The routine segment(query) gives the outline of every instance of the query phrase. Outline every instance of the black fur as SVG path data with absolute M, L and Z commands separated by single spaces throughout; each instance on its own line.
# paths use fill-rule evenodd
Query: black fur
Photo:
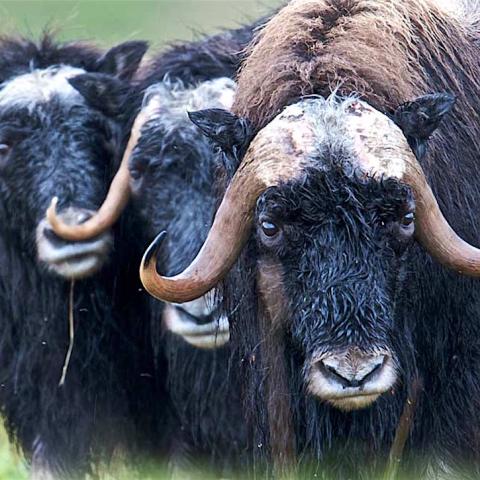
M 57 43 L 52 35 L 46 34 L 37 42 L 25 38 L 1 37 L 2 54 L 0 56 L 0 82 L 35 69 L 46 68 L 53 65 L 69 65 L 82 68 L 89 72 L 95 72 L 109 74 L 124 80 L 130 80 L 136 71 L 148 45 L 144 42 L 126 42 L 102 54 L 98 48 L 90 44 L 81 42 Z
M 263 17 L 251 23 L 236 29 L 223 31 L 215 35 L 201 35 L 198 40 L 183 43 L 179 42 L 173 43 L 166 49 L 155 55 L 149 64 L 139 76 L 137 89 L 129 95 L 124 110 L 131 112 L 140 110 L 142 103 L 144 91 L 154 84 L 168 79 L 173 82 L 181 81 L 187 87 L 195 86 L 202 82 L 222 77 L 235 79 L 239 68 L 246 54 L 246 48 L 253 39 L 255 33 L 268 19 L 274 12 L 267 17 Z
M 381 473 L 394 437 L 400 414 L 414 379 L 423 378 L 424 386 L 402 467 L 414 478 L 424 473 L 429 461 L 439 473 L 444 467 L 474 479 L 480 463 L 480 425 L 478 419 L 480 336 L 478 280 L 459 275 L 435 263 L 410 235 L 405 235 L 401 219 L 415 204 L 410 189 L 394 180 L 371 180 L 357 175 L 344 151 L 326 150 L 305 172 L 301 179 L 267 189 L 258 199 L 253 233 L 241 256 L 224 283 L 225 312 L 230 316 L 234 343 L 242 357 L 241 367 L 246 386 L 246 412 L 250 413 L 251 436 L 257 448 L 253 468 L 268 467 L 272 447 L 269 436 L 269 415 L 277 413 L 267 410 L 267 378 L 269 370 L 278 368 L 270 359 L 268 349 L 273 327 L 265 327 L 256 281 L 261 263 L 272 262 L 281 267 L 287 308 L 282 313 L 284 358 L 275 360 L 285 364 L 288 374 L 289 399 L 295 427 L 295 443 L 300 467 L 321 478 L 371 478 L 374 472 Z M 442 209 L 454 229 L 468 241 L 477 244 L 480 226 L 474 213 L 480 194 L 473 172 L 478 158 L 476 143 L 470 140 L 479 127 L 474 120 L 462 117 L 462 105 L 440 123 L 453 104 L 451 95 L 426 96 L 399 108 L 396 119 L 409 137 L 424 142 L 438 128 L 429 143 L 430 151 L 423 159 L 423 165 Z M 388 347 L 399 365 L 399 379 L 394 388 L 366 410 L 345 413 L 317 400 L 306 392 L 307 362 L 318 352 L 336 350 L 353 344 L 366 351 L 379 347 Z M 431 101 L 436 112 L 437 99 L 442 107 L 433 125 L 425 125 L 425 116 L 414 114 Z M 261 222 L 266 220 L 280 227 L 280 233 L 273 241 L 262 233 Z M 202 131 L 218 131 L 217 114 L 203 119 Z M 227 163 L 237 163 L 231 149 L 224 149 L 221 155 Z M 477 98 L 473 95 L 460 100 L 471 107 Z M 435 84 L 441 89 L 447 89 L 447 80 Z
M 427 141 L 431 135 L 438 127 L 444 116 L 450 112 L 455 103 L 455 97 L 447 93 L 441 94 L 432 94 L 423 96 L 417 99 L 413 102 L 408 102 L 402 105 L 394 112 L 393 119 L 402 130 L 409 141 L 410 146 L 420 160 L 426 155 Z
M 173 80 L 181 80 L 187 86 L 193 86 L 201 82 L 222 77 L 235 78 L 244 56 L 244 50 L 251 41 L 256 30 L 267 21 L 267 18 L 262 18 L 252 23 L 237 29 L 227 30 L 212 36 L 203 36 L 198 40 L 193 42 L 172 44 L 167 50 L 161 53 L 153 60 L 149 69 L 145 75 L 144 83 L 148 86 L 160 81 L 167 77 Z
M 205 238 L 211 224 L 216 202 L 216 192 L 212 187 L 220 170 L 211 154 L 212 145 L 206 138 L 202 137 L 193 125 L 189 129 L 182 126 L 167 132 L 153 123 L 145 126 L 130 165 L 135 187 L 134 207 L 142 214 L 148 237 L 165 228 L 169 234 L 161 237 L 163 241 L 158 267 L 159 271 L 174 274 L 182 270 L 195 256 Z M 191 467 L 191 462 L 202 462 L 220 469 L 229 466 L 237 459 L 244 447 L 244 431 L 238 392 L 239 386 L 234 377 L 230 377 L 230 352 L 228 346 L 215 351 L 202 351 L 187 344 L 184 340 L 167 331 L 160 340 L 162 347 L 156 346 L 161 355 L 166 355 L 168 366 L 168 384 L 173 406 L 178 418 L 180 431 L 175 437 L 173 456 L 178 464 L 185 455 Z M 158 323 L 162 312 L 161 303 L 152 300 L 153 321 Z
M 100 111 L 105 115 L 109 117 L 119 117 L 123 111 L 123 107 L 130 90 L 129 84 L 110 75 L 96 73 L 94 74 L 84 74 L 76 76 L 69 80 L 69 83 L 83 96 L 90 106 Z
M 197 253 L 208 232 L 217 203 L 215 184 L 223 184 L 225 178 L 232 175 L 237 167 L 237 163 L 219 164 L 212 154 L 212 142 L 201 135 L 195 126 L 173 125 L 164 129 L 156 119 L 145 125 L 138 145 L 131 160 L 130 168 L 135 196 L 134 205 L 144 219 L 147 236 L 153 238 L 160 230 L 167 230 L 158 266 L 160 271 L 174 274 L 184 269 Z M 214 352 L 200 351 L 167 331 L 162 341 L 169 368 L 169 389 L 182 433 L 177 437 L 176 447 L 180 456 L 184 455 L 190 460 L 201 460 L 219 469 L 239 463 L 245 446 L 245 427 L 241 411 L 239 385 L 235 375 L 230 376 L 230 350 L 228 346 Z M 153 61 L 145 80 L 140 84 L 142 90 L 166 78 L 172 85 L 181 81 L 181 88 L 190 88 L 208 80 L 224 77 L 234 78 L 242 57 L 242 52 L 252 37 L 257 24 L 187 44 L 173 46 Z M 235 122 L 224 130 L 224 148 L 230 141 L 235 158 L 238 153 L 237 144 L 249 134 L 248 122 Z M 160 317 L 162 308 L 160 302 L 152 302 L 152 309 Z M 194 112 L 189 115 L 201 122 L 202 113 Z M 233 142 L 228 135 L 233 128 L 236 132 Z
M 131 81 L 138 69 L 141 61 L 148 48 L 148 44 L 143 41 L 129 41 L 112 48 L 105 53 L 102 57 L 97 60 L 95 71 L 116 77 L 124 81 Z
M 155 384 L 148 322 L 140 322 L 138 318 L 147 318 L 139 291 L 137 270 L 140 255 L 133 221 L 120 223 L 115 230 L 115 249 L 107 266 L 94 277 L 76 282 L 74 300 L 76 338 L 65 384 L 60 388 L 59 382 L 68 345 L 68 303 L 69 282 L 49 272 L 37 259 L 35 236 L 38 223 L 43 217 L 52 197 L 58 195 L 62 202 L 60 208 L 67 205 L 97 209 L 103 200 L 110 180 L 118 165 L 123 123 L 108 118 L 99 111 L 80 104 L 73 106 L 54 97 L 50 101 L 37 104 L 31 110 L 13 105 L 0 111 L 0 142 L 10 145 L 8 157 L 3 160 L 0 175 L 0 315 L 2 326 L 0 336 L 0 406 L 11 438 L 16 441 L 35 466 L 59 474 L 62 478 L 87 472 L 100 459 L 107 460 L 115 447 L 132 452 L 141 445 L 151 447 L 160 440 L 151 411 L 151 398 L 156 395 L 160 403 L 162 396 Z M 0 41 L 0 80 L 5 81 L 34 69 L 57 65 L 78 66 L 93 74 L 100 72 L 128 81 L 146 49 L 143 43 L 121 45 L 105 54 L 90 45 L 57 43 L 48 34 L 37 44 L 29 40 L 5 38 Z
M 241 158 L 253 135 L 251 127 L 247 119 L 239 118 L 230 113 L 220 109 L 210 109 L 205 111 L 189 112 L 189 118 L 205 135 L 213 140 L 223 151 L 230 152 L 232 158 Z

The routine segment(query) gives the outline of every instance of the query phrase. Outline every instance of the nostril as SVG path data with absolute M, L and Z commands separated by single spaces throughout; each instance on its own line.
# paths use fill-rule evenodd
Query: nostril
M 333 362 L 327 359 L 316 362 L 316 366 L 320 371 L 324 377 L 334 383 L 340 384 L 344 388 L 360 388 L 375 377 L 383 368 L 388 360 L 388 355 L 383 355 L 371 358 L 362 362 L 357 361 L 353 363 L 347 362 Z
M 329 379 L 337 383 L 339 383 L 345 388 L 349 387 L 353 387 L 352 380 L 345 377 L 334 367 L 325 363 L 322 359 L 321 361 L 317 362 L 317 366 L 324 376 Z
M 359 386 L 363 385 L 364 384 L 373 378 L 384 366 L 386 362 L 388 357 L 386 356 L 380 356 L 370 365 L 369 366 L 370 370 L 365 373 L 365 371 L 363 377 L 359 379 Z

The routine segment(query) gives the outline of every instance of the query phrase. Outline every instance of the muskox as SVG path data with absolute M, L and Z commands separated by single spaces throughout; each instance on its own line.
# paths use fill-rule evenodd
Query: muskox
M 160 265 L 172 274 L 184 268 L 197 253 L 207 234 L 216 206 L 215 180 L 218 175 L 226 179 L 235 166 L 219 164 L 211 155 L 213 144 L 188 119 L 187 112 L 207 108 L 229 108 L 233 102 L 234 84 L 233 79 L 240 64 L 244 50 L 258 25 L 265 20 L 259 20 L 253 24 L 194 42 L 174 45 L 152 59 L 140 76 L 142 81 L 129 94 L 130 101 L 123 105 L 124 113 L 139 113 L 139 118 L 133 127 L 131 139 L 141 136 L 128 164 L 121 166 L 113 182 L 109 195 L 97 214 L 85 223 L 75 226 L 66 225 L 50 211 L 53 229 L 64 238 L 84 240 L 100 234 L 115 222 L 133 192 L 133 215 L 140 217 L 142 234 L 137 235 L 137 244 L 144 249 L 159 230 L 168 229 L 170 233 L 169 248 Z M 225 315 L 217 315 L 217 300 L 213 293 L 189 304 L 168 306 L 152 300 L 150 311 L 152 322 L 152 344 L 157 360 L 156 376 L 166 378 L 173 412 L 179 430 L 172 434 L 171 452 L 175 466 L 184 466 L 186 460 L 203 462 L 222 470 L 237 462 L 245 446 L 245 423 L 242 418 L 236 377 L 230 379 L 229 325 Z M 110 90 L 95 88 L 93 78 L 91 84 L 101 104 L 108 104 Z M 165 410 L 165 405 L 158 401 L 158 410 Z
M 143 220 L 147 238 L 154 238 L 156 231 L 169 230 L 168 245 L 159 263 L 159 267 L 172 274 L 182 270 L 197 254 L 210 228 L 216 205 L 215 179 L 224 169 L 211 154 L 213 145 L 188 118 L 187 111 L 210 107 L 228 109 L 232 105 L 235 83 L 229 78 L 220 78 L 203 82 L 195 87 L 185 87 L 184 82 L 167 80 L 152 86 L 145 93 L 144 110 L 149 110 L 153 104 L 158 104 L 158 109 L 151 112 L 142 130 L 140 139 L 130 159 L 133 205 Z M 162 318 L 163 337 L 161 354 L 166 355 L 168 370 L 168 389 L 179 423 L 179 430 L 172 440 L 172 460 L 177 467 L 189 463 L 206 464 L 221 470 L 236 463 L 245 445 L 245 428 L 242 420 L 239 387 L 236 377 L 230 375 L 229 323 L 227 317 L 218 315 L 218 299 L 211 293 L 189 303 L 163 305 L 152 299 L 153 321 Z
M 153 357 L 149 343 L 149 325 L 141 323 L 142 299 L 138 292 L 134 225 L 123 223 L 91 240 L 78 242 L 66 241 L 55 235 L 46 217 L 46 210 L 53 196 L 59 196 L 59 216 L 65 223 L 76 224 L 85 221 L 102 201 L 121 157 L 123 122 L 113 115 L 123 101 L 131 80 L 146 50 L 145 42 L 126 42 L 104 52 L 89 44 L 56 42 L 47 34 L 38 44 L 24 39 L 2 38 L 0 42 L 0 237 L 0 402 L 2 415 L 11 438 L 18 443 L 32 464 L 32 476 L 51 475 L 64 477 L 84 473 L 104 454 L 110 455 L 115 447 L 124 452 L 137 445 L 136 436 L 158 440 L 152 432 L 152 418 L 145 413 L 152 397 L 158 394 L 153 378 Z M 99 104 L 92 85 L 92 77 L 110 91 L 109 103 Z M 69 351 L 69 336 L 74 336 L 73 348 Z
M 224 306 L 233 327 L 232 339 L 243 352 L 243 373 L 258 455 L 308 465 L 317 473 L 330 472 L 336 478 L 359 477 L 361 465 L 375 470 L 381 468 L 392 442 L 403 406 L 416 385 L 423 384 L 405 454 L 404 469 L 420 469 L 414 475 L 450 476 L 452 470 L 467 475 L 466 467 L 478 471 L 480 447 L 479 397 L 480 379 L 480 299 L 478 282 L 480 255 L 476 247 L 480 230 L 475 208 L 480 199 L 477 171 L 480 53 L 475 29 L 460 17 L 448 13 L 432 1 L 293 1 L 268 23 L 256 39 L 239 76 L 234 114 L 213 110 L 197 114 L 193 120 L 219 145 L 223 158 L 242 160 L 222 199 L 208 237 L 194 261 L 182 273 L 168 278 L 157 273 L 157 254 L 164 236 L 159 236 L 146 253 L 140 272 L 145 286 L 155 297 L 172 302 L 187 302 L 204 294 L 223 280 Z M 255 136 L 242 126 L 248 121 Z

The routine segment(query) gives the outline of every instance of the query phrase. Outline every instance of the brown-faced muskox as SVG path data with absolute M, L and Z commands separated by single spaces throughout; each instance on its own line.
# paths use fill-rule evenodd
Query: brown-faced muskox
M 380 469 L 394 436 L 400 413 L 414 381 L 420 376 L 423 386 L 403 467 L 421 469 L 422 474 L 450 476 L 451 470 L 478 469 L 480 446 L 478 406 L 480 383 L 480 301 L 478 280 L 480 252 L 470 245 L 478 242 L 480 227 L 475 211 L 480 198 L 477 176 L 480 53 L 474 27 L 430 1 L 293 0 L 261 31 L 240 74 L 234 110 L 237 116 L 215 110 L 197 114 L 194 120 L 221 148 L 223 157 L 243 160 L 223 197 L 207 239 L 192 265 L 171 279 L 156 273 L 156 255 L 162 236 L 147 251 L 140 275 L 151 294 L 168 301 L 185 302 L 202 295 L 224 278 L 224 296 L 234 328 L 233 339 L 243 351 L 248 410 L 253 412 L 253 434 L 260 456 L 293 457 L 312 467 L 318 475 L 329 472 L 336 478 L 359 477 L 361 465 Z M 239 135 L 247 118 L 257 136 Z
M 32 476 L 52 475 L 64 478 L 86 472 L 102 454 L 109 455 L 116 446 L 125 451 L 137 446 L 137 433 L 156 442 L 159 438 L 150 426 L 154 423 L 147 413 L 151 398 L 158 394 L 153 383 L 153 356 L 149 347 L 149 328 L 138 320 L 142 307 L 142 299 L 138 294 L 135 256 L 140 253 L 135 245 L 132 223 L 122 224 L 91 240 L 78 242 L 64 241 L 54 234 L 44 214 L 53 196 L 60 196 L 59 216 L 68 223 L 83 222 L 100 205 L 120 159 L 123 122 L 111 115 L 121 102 L 120 92 L 125 92 L 146 50 L 145 42 L 128 42 L 106 51 L 81 43 L 57 43 L 48 35 L 37 43 L 24 39 L 2 38 L 0 42 L 0 317 L 0 398 L 1 412 L 10 435 L 20 446 L 33 465 Z M 89 73 L 116 87 L 117 96 L 111 91 L 109 104 L 92 106 L 83 96 L 89 85 Z M 69 344 L 69 298 L 71 294 L 75 338 L 69 363 L 66 359 Z

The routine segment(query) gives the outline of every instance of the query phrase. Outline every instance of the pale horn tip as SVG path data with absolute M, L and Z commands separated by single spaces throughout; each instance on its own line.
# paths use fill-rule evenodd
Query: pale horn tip
M 53 197 L 49 206 L 46 212 L 46 216 L 50 224 L 56 223 L 57 217 L 56 209 L 58 204 L 59 199 L 56 195 L 55 197 Z
M 148 268 L 152 260 L 156 260 L 160 247 L 164 240 L 167 234 L 167 231 L 161 231 L 152 242 L 145 252 L 142 259 L 141 265 L 141 269 Z

